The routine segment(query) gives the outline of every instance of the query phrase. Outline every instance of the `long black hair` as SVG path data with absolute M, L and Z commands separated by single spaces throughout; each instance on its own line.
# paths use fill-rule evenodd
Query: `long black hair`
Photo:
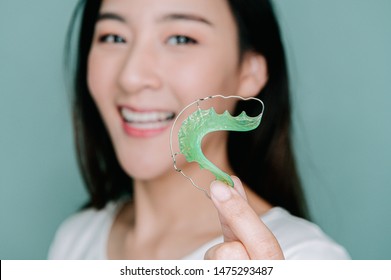
M 252 51 L 263 55 L 267 61 L 268 71 L 268 81 L 257 97 L 265 102 L 265 111 L 261 125 L 255 130 L 245 133 L 229 132 L 228 143 L 228 158 L 233 169 L 240 179 L 259 195 L 273 205 L 283 207 L 296 216 L 307 217 L 307 210 L 294 158 L 291 140 L 291 110 L 287 66 L 280 31 L 272 5 L 269 0 L 227 0 L 238 26 L 239 48 L 242 55 L 247 51 Z M 110 139 L 97 108 L 90 95 L 87 84 L 87 60 L 91 45 L 96 21 L 102 1 L 92 0 L 81 0 L 74 14 L 70 30 L 74 30 L 77 15 L 81 13 L 81 25 L 77 48 L 76 69 L 74 75 L 73 120 L 78 161 L 84 179 L 90 195 L 90 200 L 88 205 L 99 209 L 105 206 L 107 202 L 118 199 L 124 195 L 132 195 L 132 180 L 122 169 L 117 159 Z M 256 114 L 257 109 L 252 102 L 239 102 L 236 108 L 237 114 L 244 110 L 250 114 Z M 68 35 L 68 42 L 72 38 L 71 31 Z

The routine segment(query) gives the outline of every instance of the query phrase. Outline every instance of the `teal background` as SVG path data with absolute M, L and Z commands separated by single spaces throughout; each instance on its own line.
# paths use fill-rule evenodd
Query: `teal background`
M 291 73 L 294 109 L 295 147 L 300 169 L 313 218 L 329 235 L 346 247 L 354 259 L 391 259 L 391 147 L 391 82 L 391 0 L 275 0 L 283 31 Z M 69 99 L 62 69 L 62 60 L 65 32 L 76 0 L 50 0 L 22 1 L 0 0 L 0 259 L 44 259 L 56 229 L 63 219 L 80 207 L 87 197 L 77 167 L 73 146 Z

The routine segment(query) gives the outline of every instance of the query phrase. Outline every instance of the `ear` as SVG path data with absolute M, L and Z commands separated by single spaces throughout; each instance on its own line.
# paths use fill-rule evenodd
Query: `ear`
M 247 98 L 256 96 L 265 85 L 268 79 L 267 66 L 266 59 L 261 55 L 254 52 L 245 52 L 241 65 L 240 74 L 240 82 L 237 94 L 240 96 Z

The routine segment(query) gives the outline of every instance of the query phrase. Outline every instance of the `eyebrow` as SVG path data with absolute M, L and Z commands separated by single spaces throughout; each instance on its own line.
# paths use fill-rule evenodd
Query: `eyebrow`
M 192 21 L 203 23 L 210 26 L 214 26 L 211 22 L 204 18 L 203 17 L 191 14 L 183 13 L 173 13 L 165 15 L 158 19 L 158 22 L 166 22 L 179 20 Z M 97 22 L 103 20 L 115 20 L 124 23 L 126 23 L 126 19 L 121 16 L 115 13 L 105 12 L 107 13 L 102 13 L 98 15 L 97 20 Z
M 124 23 L 126 23 L 126 19 L 121 16 L 117 14 L 113 13 L 110 13 L 109 12 L 105 13 L 99 14 L 97 18 L 97 22 L 103 20 L 115 20 Z
M 197 15 L 185 13 L 173 13 L 162 16 L 161 18 L 159 18 L 158 22 L 176 21 L 177 20 L 193 21 L 202 23 L 206 24 L 210 26 L 213 26 L 213 24 L 208 20 L 203 17 Z

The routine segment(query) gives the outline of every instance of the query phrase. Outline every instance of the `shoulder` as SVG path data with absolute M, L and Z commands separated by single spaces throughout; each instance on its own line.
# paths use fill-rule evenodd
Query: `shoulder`
M 277 238 L 284 253 L 286 259 L 348 259 L 350 258 L 345 249 L 334 241 L 321 230 L 319 226 L 304 219 L 292 215 L 284 209 L 279 207 L 276 207 L 271 209 L 268 213 L 261 217 L 264 222 Z
M 105 258 L 106 253 L 105 251 L 109 232 L 119 206 L 119 203 L 110 202 L 106 206 L 106 207 L 100 210 L 89 208 L 75 214 L 66 219 L 60 226 L 56 233 L 53 241 L 50 247 L 48 258 L 51 259 L 100 259 Z

